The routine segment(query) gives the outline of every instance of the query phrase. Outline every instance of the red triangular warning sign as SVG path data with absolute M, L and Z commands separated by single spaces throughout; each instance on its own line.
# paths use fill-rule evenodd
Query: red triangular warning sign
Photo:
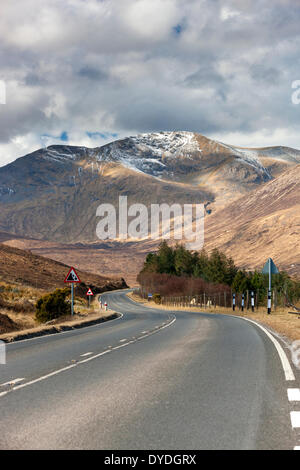
M 90 288 L 89 288 L 86 294 L 87 296 L 91 296 L 94 295 Z
M 80 279 L 75 270 L 73 267 L 71 267 L 64 281 L 66 283 L 79 283 L 81 282 Z

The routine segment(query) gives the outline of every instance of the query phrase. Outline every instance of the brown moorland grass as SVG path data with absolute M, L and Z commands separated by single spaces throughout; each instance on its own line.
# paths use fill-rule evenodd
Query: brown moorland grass
M 44 290 L 23 286 L 16 284 L 11 284 L 0 282 L 0 335 L 14 331 L 33 330 L 40 330 L 45 328 L 45 324 L 40 324 L 35 317 L 35 305 L 38 299 L 45 294 Z M 91 303 L 91 307 L 88 309 L 87 300 L 80 297 L 75 297 L 74 306 L 75 315 L 73 317 L 70 315 L 58 318 L 46 324 L 58 325 L 63 323 L 67 325 L 71 322 L 77 322 L 94 316 L 105 317 L 108 312 L 100 311 L 96 296 Z
M 103 320 L 117 313 L 112 310 L 100 310 L 99 305 L 96 299 L 91 303 L 91 309 L 83 305 L 80 299 L 76 299 L 74 307 L 75 312 L 74 316 L 68 315 L 43 324 L 38 323 L 31 314 L 27 321 L 28 321 L 27 326 L 21 322 L 22 318 L 19 314 L 11 313 L 9 315 L 9 320 L 5 319 L 6 325 L 11 327 L 2 332 L 1 325 L 1 315 L 0 318 L 0 339 L 6 342 L 10 342 L 28 337 L 30 337 L 59 332 L 68 329 L 81 327 L 92 322 L 96 322 Z

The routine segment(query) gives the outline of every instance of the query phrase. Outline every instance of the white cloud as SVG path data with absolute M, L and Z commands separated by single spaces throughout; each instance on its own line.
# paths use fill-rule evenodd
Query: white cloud
M 300 45 L 299 24 L 300 13 L 293 0 L 261 0 L 229 1 L 193 0 L 71 0 L 40 0 L 38 9 L 35 0 L 22 0 L 17 6 L 9 0 L 1 0 L 0 33 L 0 79 L 6 83 L 6 104 L 0 106 L 0 165 L 14 158 L 37 148 L 43 144 L 43 135 L 60 136 L 62 132 L 68 132 L 69 144 L 96 146 L 102 143 L 88 137 L 86 132 L 117 133 L 121 136 L 156 130 L 187 130 L 196 131 L 235 144 L 256 146 L 278 144 L 299 146 L 300 107 L 291 103 L 291 82 L 300 79 L 298 67 L 298 53 Z
M 171 0 L 137 0 L 139 1 L 125 2 L 125 6 L 122 7 L 124 21 L 132 31 L 137 32 L 137 41 L 139 36 L 149 38 L 153 42 L 157 42 L 168 37 L 170 34 L 171 28 L 177 24 L 181 17 L 181 14 L 178 2 Z
M 233 18 L 240 15 L 240 12 L 236 10 L 232 10 L 226 6 L 225 6 L 221 8 L 220 16 L 223 21 L 225 21 L 229 19 Z
M 258 147 L 281 146 L 288 146 L 300 149 L 300 144 L 299 133 L 295 130 L 291 130 L 283 128 L 279 128 L 273 130 L 263 129 L 250 133 L 235 132 L 221 133 L 218 134 L 218 140 L 228 144 L 233 144 L 237 146 L 246 147 Z
M 22 156 L 35 150 L 43 146 L 42 140 L 35 134 L 27 134 L 13 137 L 8 143 L 3 143 L 0 148 L 1 150 L 1 164 L 2 166 L 12 162 L 17 158 Z

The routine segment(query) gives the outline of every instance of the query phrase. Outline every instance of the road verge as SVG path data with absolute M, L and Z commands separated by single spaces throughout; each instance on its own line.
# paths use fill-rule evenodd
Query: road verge
M 279 311 L 273 312 L 269 315 L 267 315 L 266 311 L 253 312 L 247 311 L 243 312 L 236 310 L 234 313 L 232 310 L 219 307 L 216 308 L 212 307 L 207 307 L 201 311 L 205 313 L 229 315 L 239 317 L 246 319 L 246 318 L 256 322 L 276 333 L 288 343 L 300 339 L 300 321 L 297 316 L 288 314 L 288 309 L 285 311 Z M 155 304 L 155 302 L 142 299 L 137 295 L 133 293 L 128 293 L 127 296 L 133 301 L 141 303 L 145 306 L 151 308 L 158 308 L 162 310 L 173 311 L 185 311 L 199 313 L 200 311 L 199 307 L 182 307 L 178 306 L 174 307 L 170 306 Z
M 121 316 L 119 313 L 112 311 L 108 311 L 110 312 L 101 312 L 101 314 L 91 315 L 86 318 L 78 320 L 79 319 L 71 320 L 54 325 L 47 325 L 25 330 L 8 333 L 0 335 L 0 340 L 9 343 L 43 336 L 48 335 L 69 331 L 77 329 L 91 326 L 115 319 Z M 107 315 L 103 314 L 107 313 Z

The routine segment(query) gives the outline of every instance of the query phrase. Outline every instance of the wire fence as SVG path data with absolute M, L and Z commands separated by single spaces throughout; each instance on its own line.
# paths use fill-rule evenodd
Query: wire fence
M 180 296 L 162 296 L 159 294 L 150 294 L 141 289 L 134 290 L 134 293 L 144 299 L 152 300 L 161 305 L 180 307 L 196 307 L 205 309 L 214 307 L 215 308 L 219 307 L 243 310 L 258 310 L 258 308 L 267 306 L 267 296 L 264 289 L 264 291 L 257 290 L 256 292 L 247 290 L 245 293 L 238 293 L 218 292 L 213 294 L 209 293 L 203 293 L 198 295 Z M 274 289 L 272 293 L 273 301 L 273 309 L 276 310 L 276 308 L 285 306 L 285 296 L 282 291 L 278 291 Z

